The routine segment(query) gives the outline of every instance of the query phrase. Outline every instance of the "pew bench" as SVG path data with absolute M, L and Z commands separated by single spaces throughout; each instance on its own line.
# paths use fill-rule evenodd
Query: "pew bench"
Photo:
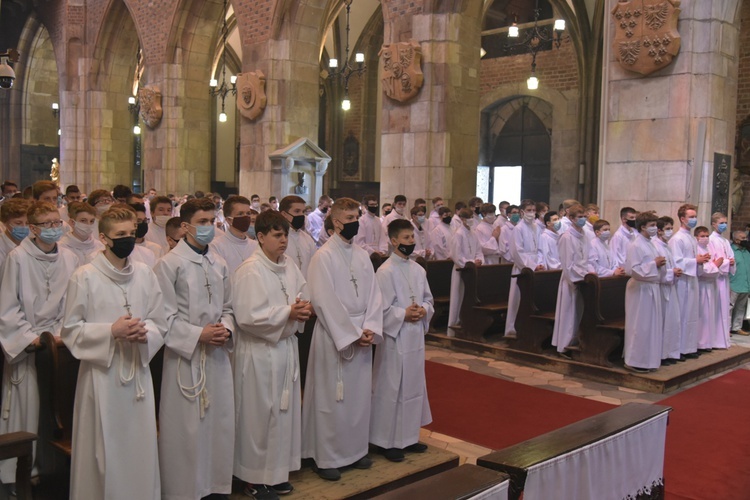
M 470 464 L 464 464 L 378 496 L 373 499 L 382 500 L 467 500 L 479 495 L 483 498 L 506 498 L 509 478 L 506 474 Z
M 0 435 L 0 460 L 5 460 L 13 458 L 17 458 L 15 481 L 17 497 L 20 500 L 32 500 L 31 479 L 33 452 L 33 442 L 37 440 L 37 435 L 27 432 L 13 432 Z
M 607 367 L 616 366 L 612 361 L 612 357 L 618 357 L 622 350 L 624 343 L 625 317 L 625 293 L 627 284 L 630 278 L 626 276 L 601 278 L 594 274 L 588 274 L 578 286 L 582 294 L 584 306 L 580 327 L 579 344 L 576 349 L 570 351 L 575 360 L 590 364 Z
M 464 286 L 464 295 L 460 311 L 460 318 L 461 328 L 456 330 L 457 337 L 478 342 L 484 342 L 486 334 L 503 332 L 505 320 L 507 313 L 512 270 L 513 264 L 499 264 L 476 266 L 473 262 L 469 262 L 460 271 Z
M 450 303 L 450 290 L 451 286 L 452 272 L 454 265 L 451 259 L 446 260 L 426 261 L 426 273 L 427 279 L 433 298 L 435 311 L 429 325 L 429 332 L 445 332 L 447 327 L 448 314 Z
M 517 277 L 517 283 L 520 293 L 520 299 L 519 308 L 516 320 L 516 338 L 512 345 L 513 348 L 527 352 L 540 353 L 548 346 L 553 335 L 556 312 L 557 297 L 561 274 L 561 270 L 535 271 L 529 268 L 523 268 Z
M 539 467 L 554 466 L 562 462 L 556 460 L 562 457 L 568 458 L 592 453 L 599 444 L 603 453 L 587 456 L 591 465 L 593 457 L 605 457 L 595 463 L 597 470 L 605 475 L 622 473 L 625 465 L 620 459 L 624 456 L 630 458 L 636 466 L 643 461 L 637 450 L 643 451 L 644 443 L 648 446 L 654 445 L 653 454 L 660 450 L 661 456 L 650 456 L 646 450 L 647 456 L 657 464 L 661 463 L 662 470 L 656 471 L 657 475 L 663 476 L 663 453 L 666 436 L 666 420 L 671 407 L 641 403 L 630 403 L 580 421 L 477 459 L 477 465 L 505 473 L 510 476 L 509 499 L 516 500 L 523 494 L 526 500 L 536 500 L 535 491 L 526 491 L 528 473 L 537 474 Z M 652 495 L 644 498 L 664 498 L 663 485 L 655 484 L 644 474 L 627 474 L 625 486 L 633 492 L 642 491 L 643 487 L 653 488 Z M 607 482 L 605 477 L 590 477 L 592 472 L 584 468 L 572 472 L 583 475 L 582 481 L 601 479 L 603 483 Z M 562 500 L 570 498 L 560 491 L 555 498 Z M 578 481 L 568 481 L 568 486 L 576 486 Z M 663 432 L 659 432 L 661 426 L 665 427 Z M 612 484 L 603 484 L 605 488 Z

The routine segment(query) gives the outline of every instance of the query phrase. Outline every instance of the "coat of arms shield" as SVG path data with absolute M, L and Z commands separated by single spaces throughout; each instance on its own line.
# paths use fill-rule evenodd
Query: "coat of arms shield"
M 677 28 L 680 0 L 620 0 L 612 11 L 615 33 L 613 50 L 616 58 L 624 69 L 646 75 L 650 74 L 669 65 L 679 52 L 681 41 Z
M 148 86 L 139 88 L 138 95 L 140 110 L 140 114 L 143 120 L 149 128 L 154 129 L 160 122 L 163 116 L 162 101 L 162 96 L 158 87 L 154 86 Z
M 254 120 L 260 116 L 265 108 L 267 103 L 267 97 L 265 91 L 265 76 L 262 71 L 258 70 L 254 72 L 242 73 L 238 73 L 236 82 L 237 94 L 237 107 L 242 115 L 250 120 Z
M 413 39 L 409 41 L 383 45 L 379 53 L 381 60 L 381 77 L 385 94 L 390 98 L 404 103 L 416 96 L 424 81 L 424 76 L 421 69 L 422 49 L 418 42 Z

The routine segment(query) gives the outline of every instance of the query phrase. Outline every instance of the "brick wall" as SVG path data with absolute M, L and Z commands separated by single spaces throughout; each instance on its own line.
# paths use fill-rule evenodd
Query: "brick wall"
M 563 42 L 560 49 L 538 52 L 536 74 L 541 86 L 560 91 L 570 90 L 578 87 L 578 72 L 575 52 L 572 43 L 568 40 Z M 510 83 L 523 82 L 530 76 L 532 58 L 530 54 L 524 54 L 484 60 L 481 61 L 480 80 L 480 91 L 483 96 L 499 85 Z

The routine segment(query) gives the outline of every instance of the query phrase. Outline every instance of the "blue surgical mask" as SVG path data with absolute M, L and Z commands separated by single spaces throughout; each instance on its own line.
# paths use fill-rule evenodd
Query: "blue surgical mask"
M 719 224 L 718 225 L 718 229 L 719 233 L 723 233 L 727 228 L 727 223 L 721 223 Z
M 560 220 L 557 221 L 553 223 L 553 228 L 555 232 L 559 231 L 560 230 L 562 225 Z
M 579 227 L 584 227 L 586 223 L 586 218 L 584 217 L 580 217 L 576 219 L 576 225 Z
M 516 224 L 520 221 L 520 214 L 518 213 L 514 213 L 510 215 L 510 219 L 511 223 Z
M 196 230 L 195 240 L 202 245 L 208 245 L 214 239 L 215 231 L 215 227 L 212 225 L 207 225 L 203 226 L 194 226 Z
M 28 226 L 12 226 L 10 232 L 13 238 L 18 241 L 22 240 L 28 236 L 30 231 Z
M 57 228 L 43 228 L 40 232 L 39 237 L 41 241 L 47 244 L 53 244 L 60 240 L 63 234 L 63 230 L 62 226 Z
M 417 216 L 417 221 L 419 224 L 423 224 L 425 221 L 425 216 Z
M 694 218 L 689 218 L 687 224 L 690 229 L 692 229 L 696 227 L 697 225 L 697 217 L 692 217 Z
M 251 239 L 256 239 L 256 234 L 255 227 L 253 226 L 249 226 L 247 233 Z

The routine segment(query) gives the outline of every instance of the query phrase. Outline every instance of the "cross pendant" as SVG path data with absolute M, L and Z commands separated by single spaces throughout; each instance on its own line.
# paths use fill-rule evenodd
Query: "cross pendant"
M 355 293 L 358 298 L 358 292 L 357 279 L 352 275 L 350 280 L 353 284 L 355 289 Z
M 51 293 L 49 278 L 47 278 L 46 281 L 46 287 L 47 297 L 48 299 Z
M 131 306 L 126 299 L 126 303 L 124 305 L 125 308 L 128 314 L 128 315 L 132 317 Z
M 208 281 L 205 286 L 207 290 L 208 294 L 209 304 L 211 304 L 212 293 L 211 290 L 211 285 Z
M 281 285 L 281 289 L 283 293 L 285 296 L 287 303 L 289 299 L 289 296 L 285 287 L 283 283 Z
M 414 295 L 410 296 L 410 297 L 412 304 L 416 304 L 415 300 L 415 296 Z

